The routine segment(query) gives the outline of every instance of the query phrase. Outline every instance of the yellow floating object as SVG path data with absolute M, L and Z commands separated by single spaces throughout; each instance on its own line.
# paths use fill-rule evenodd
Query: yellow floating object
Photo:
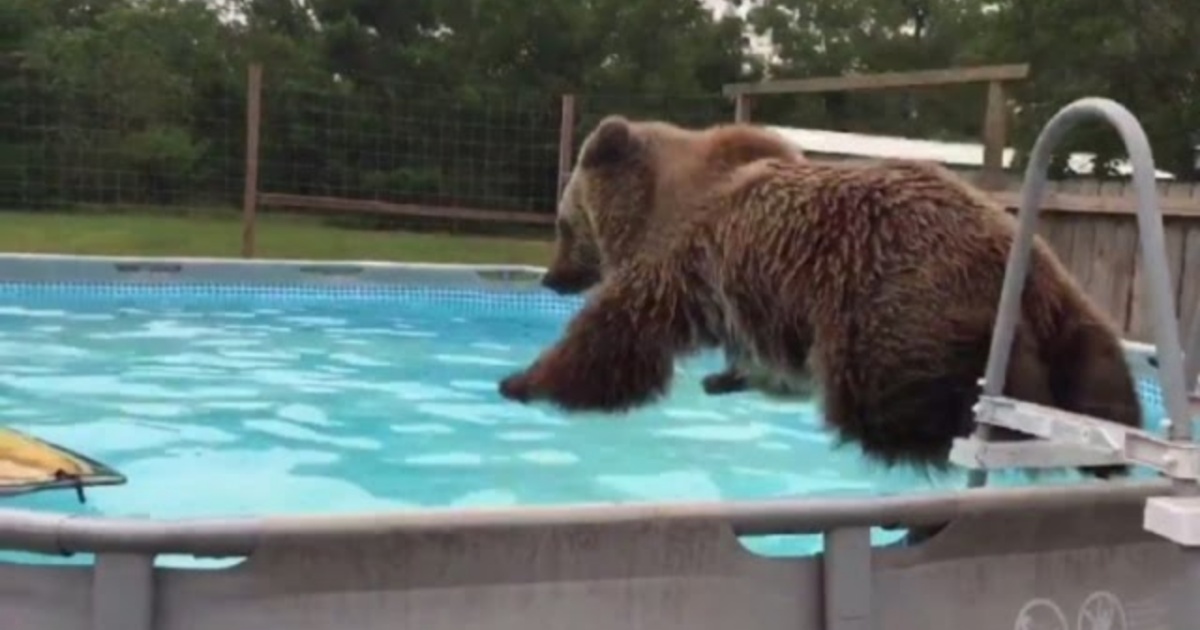
M 63 447 L 45 441 L 13 429 L 0 427 L 0 497 L 52 489 L 76 489 L 82 502 L 82 487 L 101 485 L 119 485 L 126 482 L 126 478 L 115 470 L 101 463 Z

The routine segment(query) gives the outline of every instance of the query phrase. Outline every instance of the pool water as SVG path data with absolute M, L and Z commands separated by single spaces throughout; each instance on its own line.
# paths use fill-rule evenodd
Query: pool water
M 561 332 L 576 302 L 544 297 L 412 292 L 345 299 L 335 294 L 294 296 L 278 291 L 83 291 L 67 288 L 0 292 L 0 417 L 7 424 L 99 459 L 128 475 L 128 485 L 88 490 L 88 503 L 80 505 L 71 492 L 45 492 L 1 500 L 2 506 L 110 516 L 172 518 L 416 509 L 434 507 L 880 495 L 963 487 L 964 474 L 933 478 L 871 466 L 852 446 L 833 451 L 812 404 L 772 402 L 755 394 L 707 398 L 700 389 L 700 377 L 721 365 L 712 354 L 682 364 L 669 399 L 623 417 L 567 416 L 545 406 L 526 407 L 502 400 L 496 392 L 496 380 L 528 363 Z M 767 554 L 809 553 L 820 547 L 818 536 L 748 539 L 749 548 Z M 880 543 L 898 538 L 897 532 L 877 532 Z

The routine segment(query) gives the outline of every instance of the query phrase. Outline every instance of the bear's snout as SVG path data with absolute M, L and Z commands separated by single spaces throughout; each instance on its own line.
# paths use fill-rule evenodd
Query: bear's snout
M 558 270 L 552 269 L 542 276 L 541 282 L 542 286 L 551 290 L 560 295 L 578 294 L 588 289 L 600 280 L 599 274 L 593 271 L 577 270 Z

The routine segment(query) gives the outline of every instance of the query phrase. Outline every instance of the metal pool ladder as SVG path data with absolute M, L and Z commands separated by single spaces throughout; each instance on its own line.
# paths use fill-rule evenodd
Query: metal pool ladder
M 1178 602 L 1175 628 L 1183 629 L 1200 617 L 1200 603 L 1195 595 L 1200 586 L 1200 447 L 1194 442 L 1188 400 L 1189 388 L 1195 388 L 1200 367 L 1200 325 L 1191 327 L 1186 354 L 1181 343 L 1167 261 L 1163 226 L 1154 179 L 1155 169 L 1149 143 L 1141 124 L 1125 107 L 1110 99 L 1091 97 L 1077 100 L 1060 109 L 1039 134 L 1026 169 L 1018 216 L 1018 228 L 1009 257 L 979 402 L 975 408 L 977 426 L 974 435 L 955 441 L 950 458 L 954 464 L 970 469 L 970 487 L 985 485 L 988 470 L 1000 468 L 1055 468 L 1127 463 L 1149 467 L 1172 480 L 1172 495 L 1148 499 L 1142 522 L 1145 528 L 1182 546 L 1184 553 L 1183 593 Z M 1159 376 L 1169 423 L 1168 440 L 1151 433 L 1088 416 L 1008 398 L 1002 395 L 1041 203 L 1045 191 L 1051 152 L 1075 125 L 1090 118 L 1101 118 L 1116 128 L 1129 154 L 1136 200 L 1145 285 L 1150 301 Z M 992 426 L 1013 429 L 1039 438 L 1028 442 L 998 443 L 989 441 Z

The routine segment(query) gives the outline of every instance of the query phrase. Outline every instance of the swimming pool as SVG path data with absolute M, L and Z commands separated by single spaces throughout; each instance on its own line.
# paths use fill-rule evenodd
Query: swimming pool
M 4 506 L 66 513 L 163 519 L 405 510 L 424 508 L 890 495 L 962 487 L 966 476 L 959 471 L 936 478 L 869 465 L 852 446 L 834 451 L 812 404 L 773 402 L 755 394 L 708 398 L 700 390 L 700 376 L 721 366 L 718 356 L 707 355 L 681 364 L 669 399 L 622 417 L 568 416 L 547 407 L 525 407 L 504 401 L 495 393 L 497 379 L 531 360 L 558 336 L 579 301 L 506 280 L 488 286 L 458 287 L 414 279 L 376 284 L 346 278 L 346 267 L 312 268 L 304 282 L 231 277 L 227 280 L 178 281 L 176 267 L 113 268 L 140 281 L 31 282 L 0 278 L 0 414 L 9 425 L 99 459 L 127 475 L 125 486 L 90 489 L 82 506 L 70 492 L 39 493 L 4 499 Z M 809 554 L 821 548 L 819 536 L 776 536 L 743 540 L 751 550 L 771 555 Z M 902 532 L 876 530 L 876 543 L 896 541 Z M 998 479 L 1000 484 L 1029 483 L 1016 476 Z

